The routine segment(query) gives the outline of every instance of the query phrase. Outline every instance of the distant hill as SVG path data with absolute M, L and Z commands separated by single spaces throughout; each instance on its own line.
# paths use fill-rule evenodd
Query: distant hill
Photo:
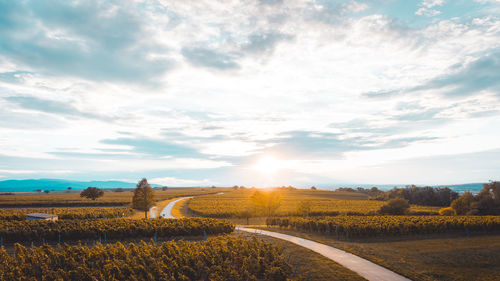
M 135 188 L 137 183 L 133 183 L 121 181 L 77 181 L 57 179 L 28 179 L 26 180 L 8 180 L 0 181 L 0 192 L 27 192 L 32 191 L 37 189 L 48 190 L 66 190 L 69 186 L 74 190 L 79 190 L 84 189 L 90 186 L 96 187 L 104 189 L 111 188 Z M 160 185 L 151 184 L 152 187 L 156 187 Z
M 445 185 L 416 185 L 420 187 L 424 186 L 441 187 L 448 187 L 453 190 L 458 192 L 471 191 L 475 193 L 479 192 L 481 190 L 484 183 L 469 183 L 465 184 Z M 389 190 L 395 187 L 399 188 L 403 188 L 406 186 L 411 185 L 399 184 L 388 185 L 372 184 L 344 184 L 346 185 L 342 185 L 342 187 L 347 187 L 354 188 L 361 187 L 366 188 L 377 187 L 382 190 Z M 337 189 L 335 188 L 328 188 L 331 189 Z
M 482 188 L 484 183 L 466 183 L 468 184 L 449 185 L 445 186 L 445 185 L 436 186 L 439 187 L 448 187 L 456 191 L 461 192 L 466 191 L 479 192 Z

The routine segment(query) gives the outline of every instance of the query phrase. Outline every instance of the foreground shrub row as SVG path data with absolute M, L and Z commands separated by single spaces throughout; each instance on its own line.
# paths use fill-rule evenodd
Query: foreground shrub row
M 317 232 L 342 238 L 356 238 L 373 237 L 385 235 L 390 236 L 443 233 L 464 232 L 462 233 L 477 232 L 488 232 L 500 230 L 500 217 L 492 216 L 453 216 L 449 217 L 437 216 L 338 216 L 336 217 L 306 218 L 297 217 L 279 218 L 269 218 L 266 222 L 268 226 L 277 226 L 297 230 L 311 232 Z
M 166 242 L 156 245 L 143 242 L 138 245 L 131 243 L 125 246 L 121 243 L 104 245 L 98 244 L 94 247 L 76 246 L 59 246 L 55 248 L 44 246 L 31 249 L 27 249 L 19 244 L 15 244 L 14 255 L 9 255 L 4 249 L 0 250 L 0 280 L 156 280 L 267 280 L 284 281 L 291 275 L 292 269 L 286 262 L 281 250 L 268 242 L 255 239 L 248 240 L 241 237 L 224 236 L 211 238 L 202 242 Z
M 141 238 L 164 237 L 194 235 L 231 233 L 235 227 L 230 222 L 206 218 L 188 218 L 176 220 L 159 218 L 150 220 L 120 219 L 82 220 L 62 220 L 54 222 L 50 221 L 0 221 L 0 238 L 7 242 L 44 241 L 71 241 L 91 239 L 99 239 L 104 236 L 108 239 Z
M 26 214 L 35 213 L 43 213 L 59 215 L 58 216 L 59 219 L 90 219 L 113 218 L 124 217 L 129 216 L 135 213 L 134 209 L 128 208 L 123 208 L 118 207 L 114 208 L 42 208 L 32 209 L 34 208 L 26 209 L 0 209 L 0 220 L 26 220 Z

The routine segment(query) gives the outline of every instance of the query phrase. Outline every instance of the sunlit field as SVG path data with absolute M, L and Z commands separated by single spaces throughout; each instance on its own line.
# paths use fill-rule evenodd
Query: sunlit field
M 104 195 L 96 200 L 91 200 L 80 197 L 80 191 L 58 191 L 47 194 L 43 193 L 39 194 L 30 193 L 26 194 L 0 195 L 0 207 L 10 207 L 14 208 L 25 207 L 65 207 L 88 206 L 126 206 L 130 205 L 133 191 L 122 191 L 116 189 L 104 193 Z M 166 200 L 178 197 L 193 195 L 212 194 L 229 190 L 226 188 L 174 188 L 166 190 L 155 190 L 155 200 L 158 201 Z
M 367 195 L 358 193 L 326 191 L 314 190 L 290 190 L 284 189 L 279 191 L 282 197 L 278 207 L 274 215 L 283 216 L 297 215 L 300 203 L 308 200 L 311 204 L 310 214 L 315 216 L 342 215 L 374 215 L 384 203 L 383 201 L 369 200 Z M 258 216 L 252 212 L 254 207 L 250 202 L 249 198 L 256 190 L 248 189 L 244 189 L 213 196 L 200 196 L 192 199 L 187 203 L 190 210 L 196 214 L 203 216 L 223 218 L 242 218 L 248 216 Z M 410 212 L 430 215 L 437 214 L 439 207 L 419 206 L 414 205 L 410 207 Z

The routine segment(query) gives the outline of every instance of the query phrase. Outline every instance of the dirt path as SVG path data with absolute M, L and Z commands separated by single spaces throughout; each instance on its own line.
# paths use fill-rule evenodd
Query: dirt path
M 284 240 L 301 246 L 311 250 L 320 254 L 355 272 L 368 280 L 375 281 L 411 281 L 409 279 L 374 263 L 362 258 L 333 247 L 309 240 L 293 236 L 280 233 L 237 226 L 236 228 L 238 231 L 242 231 L 264 235 Z

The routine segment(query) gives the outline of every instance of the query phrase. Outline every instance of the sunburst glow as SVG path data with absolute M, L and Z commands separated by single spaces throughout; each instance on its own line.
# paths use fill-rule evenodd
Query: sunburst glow
M 272 156 L 266 156 L 261 158 L 260 158 L 257 162 L 253 167 L 253 168 L 261 173 L 269 175 L 274 174 L 285 167 L 283 161 L 276 158 Z

